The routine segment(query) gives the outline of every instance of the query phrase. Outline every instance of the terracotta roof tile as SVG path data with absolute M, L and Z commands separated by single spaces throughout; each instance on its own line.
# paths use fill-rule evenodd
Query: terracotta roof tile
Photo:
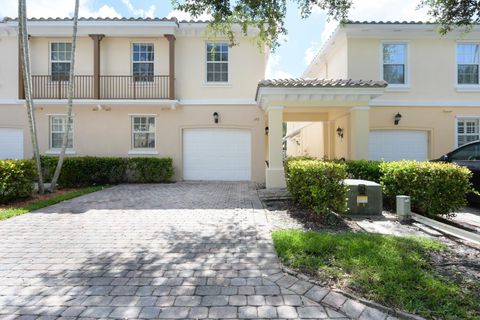
M 360 24 L 379 25 L 388 25 L 397 24 L 408 25 L 435 24 L 434 22 L 422 21 L 372 21 L 364 21 L 352 20 L 348 20 L 344 23 L 349 24 Z
M 322 79 L 314 78 L 310 79 L 304 78 L 292 78 L 290 79 L 273 79 L 263 80 L 258 83 L 258 87 L 294 87 L 315 88 L 319 87 L 330 88 L 383 88 L 387 86 L 387 82 L 383 81 L 365 80 L 339 79 Z
M 114 17 L 107 17 L 103 18 L 93 17 L 80 17 L 78 21 L 142 21 L 140 22 L 149 21 L 157 21 L 155 22 L 161 21 L 181 23 L 207 23 L 210 21 L 202 20 L 179 20 L 175 17 L 170 18 L 162 17 L 163 18 L 157 17 L 152 18 L 146 17 L 147 18 L 131 17 L 120 17 L 122 18 Z M 74 19 L 70 17 L 40 17 L 38 18 L 29 18 L 28 21 L 36 21 L 34 22 L 43 21 L 71 21 Z M 5 17 L 1 22 L 17 21 L 17 18 Z

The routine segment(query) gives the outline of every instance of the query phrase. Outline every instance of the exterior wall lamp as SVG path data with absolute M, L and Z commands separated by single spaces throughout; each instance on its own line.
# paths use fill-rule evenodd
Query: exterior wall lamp
M 265 135 L 268 135 L 269 133 L 269 128 L 267 125 L 265 128 Z
M 344 129 L 339 127 L 336 129 L 337 136 L 338 135 L 342 140 L 344 136 Z
M 217 124 L 219 121 L 219 116 L 218 112 L 214 112 L 213 114 L 214 122 Z
M 394 117 L 394 125 L 398 125 L 402 117 L 402 116 L 398 111 L 397 113 Z

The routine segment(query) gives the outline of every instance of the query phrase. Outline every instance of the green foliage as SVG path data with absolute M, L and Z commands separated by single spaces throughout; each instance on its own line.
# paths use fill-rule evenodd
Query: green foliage
M 272 236 L 277 253 L 286 265 L 318 277 L 325 281 L 333 281 L 338 286 L 345 287 L 366 298 L 391 307 L 418 314 L 427 318 L 440 319 L 480 319 L 480 306 L 474 293 L 437 274 L 431 267 L 429 261 L 429 252 L 449 249 L 435 241 L 424 238 L 402 237 L 365 233 L 331 233 L 305 232 L 298 230 L 281 230 L 273 232 Z
M 5 203 L 13 200 L 30 196 L 34 189 L 34 181 L 37 172 L 33 161 L 25 160 L 0 160 L 0 203 Z
M 173 163 L 171 158 L 150 158 L 146 157 L 130 158 L 108 157 L 87 157 L 75 157 L 65 158 L 59 179 L 58 184 L 63 187 L 74 187 L 92 185 L 127 183 L 138 183 L 169 182 L 173 174 Z M 47 181 L 51 180 L 58 158 L 54 157 L 42 157 L 42 166 L 44 169 L 44 176 Z
M 394 204 L 396 195 L 407 195 L 411 197 L 412 207 L 413 211 L 432 217 L 439 215 L 445 215 L 455 211 L 466 205 L 466 195 L 471 189 L 469 180 L 473 174 L 468 169 L 454 164 L 435 162 L 398 161 L 400 162 L 385 162 L 380 164 L 381 178 L 386 203 Z
M 347 211 L 346 200 L 347 188 L 343 181 L 347 176 L 344 164 L 315 160 L 286 160 L 285 167 L 287 186 L 290 193 L 296 202 L 303 206 L 313 209 L 316 213 L 323 214 L 327 214 L 333 211 L 339 213 L 343 213 Z
M 381 178 L 380 165 L 382 162 L 378 161 L 362 160 L 346 160 L 341 162 L 346 164 L 346 169 L 349 177 L 353 179 L 360 179 L 364 180 L 373 181 L 379 183 Z
M 142 182 L 146 183 L 163 182 L 167 182 L 173 175 L 173 162 L 171 158 L 129 158 L 127 166 L 127 182 Z
M 420 5 L 428 8 L 428 13 L 439 25 L 439 30 L 441 34 L 445 34 L 451 31 L 453 27 L 457 27 L 464 28 L 465 31 L 470 31 L 473 25 L 480 23 L 480 3 L 476 0 L 464 0 L 460 1 L 444 0 L 422 0 Z
M 77 197 L 104 189 L 106 187 L 100 186 L 93 186 L 65 193 L 46 199 L 35 201 L 26 205 L 22 207 L 14 208 L 0 209 L 0 221 L 16 216 L 27 213 L 67 200 Z
M 174 9 L 187 12 L 196 18 L 203 14 L 210 14 L 212 18 L 209 25 L 211 33 L 215 34 L 219 33 L 227 36 L 233 45 L 235 42 L 235 33 L 231 24 L 236 24 L 240 26 L 242 33 L 246 35 L 248 30 L 253 27 L 258 30 L 257 42 L 261 48 L 267 46 L 273 48 L 278 47 L 278 39 L 280 35 L 286 35 L 287 31 L 284 26 L 287 7 L 287 0 L 252 1 L 248 0 L 233 1 L 215 0 L 190 0 L 186 1 L 176 0 L 172 0 Z M 352 4 L 352 0 L 294 0 L 301 14 L 302 18 L 307 18 L 315 7 L 326 11 L 327 15 L 336 20 L 341 21 L 346 19 L 348 11 Z

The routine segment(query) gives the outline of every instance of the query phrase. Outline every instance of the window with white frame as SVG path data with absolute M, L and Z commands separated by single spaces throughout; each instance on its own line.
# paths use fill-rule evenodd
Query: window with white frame
M 135 81 L 148 82 L 154 82 L 154 45 L 151 43 L 134 43 L 132 46 L 132 73 Z
M 61 115 L 49 116 L 50 124 L 50 149 L 60 149 L 62 146 L 64 132 L 67 130 L 67 116 Z M 70 119 L 70 129 L 68 134 L 67 147 L 69 149 L 73 148 L 73 119 Z
M 465 43 L 458 43 L 457 46 L 457 84 L 462 85 L 479 85 L 479 65 L 480 61 L 479 56 L 479 44 Z
M 51 75 L 53 81 L 68 81 L 69 77 L 71 59 L 72 49 L 72 44 L 69 42 L 52 42 L 50 45 L 50 49 Z
M 155 148 L 155 116 L 132 116 L 132 143 L 133 149 L 151 149 Z
M 457 121 L 457 146 L 461 146 L 467 143 L 478 140 L 480 139 L 480 118 L 458 118 Z
M 403 43 L 383 43 L 382 46 L 383 72 L 383 79 L 391 85 L 403 85 L 407 84 L 407 44 Z
M 229 47 L 227 43 L 210 42 L 206 44 L 207 70 L 207 82 L 228 82 L 228 76 L 229 78 L 228 69 L 229 51 Z

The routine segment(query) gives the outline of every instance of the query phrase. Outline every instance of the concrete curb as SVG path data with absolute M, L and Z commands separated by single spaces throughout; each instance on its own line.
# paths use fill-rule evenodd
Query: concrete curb
M 368 307 L 376 309 L 386 314 L 387 315 L 396 317 L 400 319 L 411 320 L 425 320 L 425 318 L 399 310 L 384 306 L 375 302 L 361 298 L 349 293 L 339 289 L 333 289 L 327 288 L 319 282 L 302 273 L 293 270 L 286 267 L 282 263 L 281 268 L 283 272 L 300 280 L 301 281 L 305 281 L 319 287 L 326 288 L 329 292 L 333 292 L 341 295 L 348 299 L 355 301 L 364 305 Z M 339 306 L 335 306 L 327 303 L 328 306 L 334 308 L 343 313 L 346 313 L 342 309 L 342 305 L 346 304 L 346 301 Z M 364 313 L 363 311 L 355 318 L 363 318 L 362 315 Z M 324 298 L 318 302 L 323 302 Z M 326 293 L 325 297 L 328 295 Z

